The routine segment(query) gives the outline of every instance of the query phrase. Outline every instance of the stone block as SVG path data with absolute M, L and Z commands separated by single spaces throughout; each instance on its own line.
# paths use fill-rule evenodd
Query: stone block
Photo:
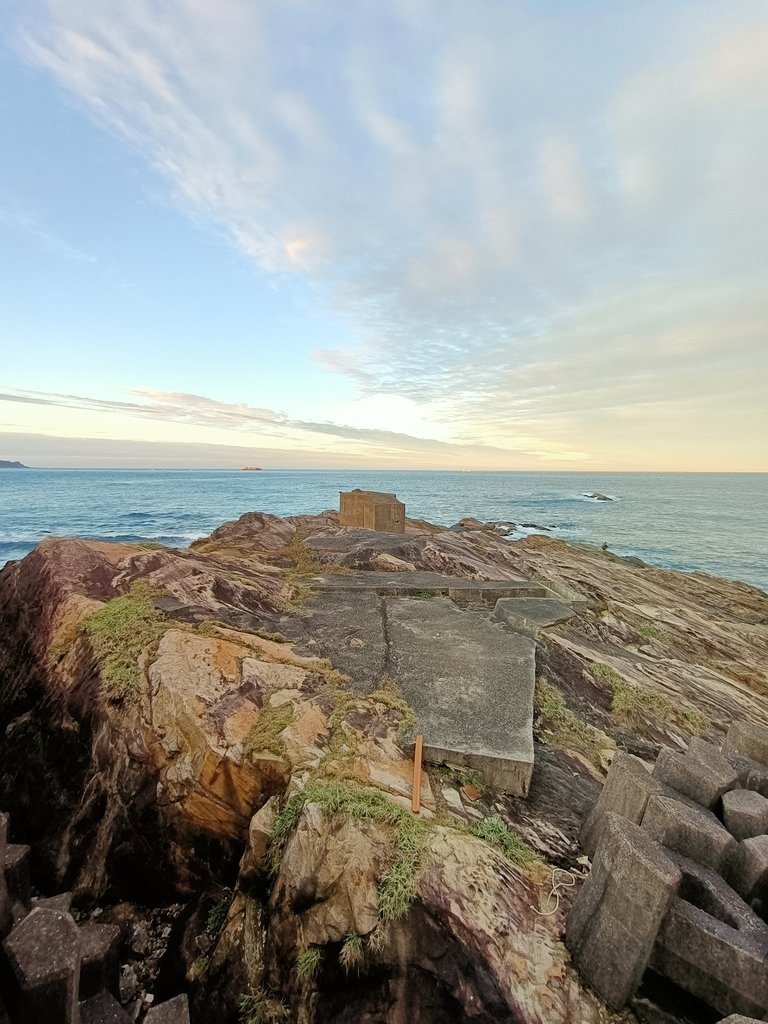
M 747 1017 L 741 1014 L 733 1014 L 723 1019 L 717 1024 L 763 1024 L 764 1018 L 760 1019 L 752 1017 Z
M 186 994 L 181 994 L 150 1010 L 145 1019 L 145 1024 L 190 1024 L 188 998 Z
M 768 836 L 764 835 L 744 840 L 738 843 L 726 867 L 724 874 L 728 884 L 748 902 L 757 899 L 765 902 L 768 897 Z
M 590 874 L 573 903 L 566 922 L 566 943 L 579 970 L 596 992 L 614 1009 L 620 1010 L 633 995 L 648 964 L 658 932 L 681 880 L 681 871 L 658 845 L 635 824 L 612 813 L 606 813 Z
M 586 820 L 580 836 L 580 844 L 588 856 L 592 857 L 598 844 L 601 825 L 607 813 L 612 812 L 637 825 L 642 822 L 649 798 L 653 795 L 666 795 L 666 789 L 653 777 L 639 758 L 622 751 L 616 752 L 599 798 Z
M 653 770 L 653 777 L 657 780 L 705 807 L 711 809 L 718 807 L 722 796 L 725 792 L 738 787 L 738 774 L 728 765 L 706 763 L 693 757 L 678 753 L 668 748 L 663 748 L 659 754 Z
M 80 1024 L 133 1024 L 134 1018 L 127 1013 L 111 993 L 107 992 L 102 992 L 82 1002 L 80 1006 Z
M 736 841 L 712 813 L 696 807 L 691 807 L 669 798 L 653 795 L 649 799 L 642 823 L 642 829 L 653 839 L 669 849 L 688 857 L 698 863 L 716 871 L 721 870 L 736 847 Z
M 724 823 L 732 835 L 738 840 L 748 839 L 768 832 L 768 799 L 753 791 L 742 789 L 737 789 L 724 794 L 722 799 Z
M 86 999 L 106 990 L 116 996 L 119 991 L 119 971 L 120 929 L 118 925 L 89 923 L 80 928 L 81 955 L 80 990 L 81 998 Z
M 37 908 L 29 913 L 22 922 L 15 927 L 3 945 L 12 976 L 9 986 L 8 1005 L 14 1024 L 79 1024 L 80 935 L 77 926 L 70 915 L 49 909 Z
M 757 723 L 744 721 L 734 721 L 729 727 L 723 747 L 723 754 L 736 754 L 744 756 L 763 765 L 768 766 L 768 727 Z
M 764 1014 L 768 1008 L 768 971 L 764 968 L 768 952 L 768 928 L 717 874 L 673 853 L 673 858 L 683 877 L 676 897 L 672 902 L 659 933 L 650 964 L 658 972 L 721 1013 Z

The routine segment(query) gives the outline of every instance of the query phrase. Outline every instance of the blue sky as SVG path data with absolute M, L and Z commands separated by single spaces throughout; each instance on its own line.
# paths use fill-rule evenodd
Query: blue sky
M 768 10 L 764 2 L 533 3 L 408 0 L 313 3 L 306 0 L 131 0 L 28 0 L 5 9 L 0 67 L 0 456 L 46 465 L 240 465 L 410 468 L 765 470 L 768 291 Z

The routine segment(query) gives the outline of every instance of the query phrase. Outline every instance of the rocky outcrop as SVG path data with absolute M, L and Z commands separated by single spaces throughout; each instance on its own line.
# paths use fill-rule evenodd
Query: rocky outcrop
M 735 716 L 767 723 L 765 656 L 768 649 L 768 598 L 745 585 L 616 563 L 600 554 L 539 536 L 511 544 L 497 530 L 467 520 L 455 531 L 408 520 L 405 534 L 378 534 L 341 527 L 335 514 L 281 518 L 252 512 L 184 551 L 51 538 L 0 575 L 0 798 L 34 849 L 33 875 L 41 892 L 72 889 L 81 912 L 126 900 L 145 918 L 147 906 L 184 904 L 168 926 L 157 986 L 168 997 L 188 985 L 194 1020 L 235 1021 L 243 996 L 278 1017 L 282 1003 L 307 1024 L 335 1021 L 599 1021 L 605 1009 L 580 984 L 561 943 L 568 898 L 551 914 L 552 864 L 581 872 L 576 839 L 616 745 L 648 759 L 663 744 L 682 751 L 694 733 L 721 734 Z M 537 707 L 536 765 L 528 800 L 508 799 L 465 770 L 445 768 L 425 774 L 420 819 L 410 815 L 411 756 L 403 743 L 412 715 L 392 678 L 362 689 L 340 672 L 341 650 L 321 649 L 307 623 L 314 576 L 350 572 L 432 572 L 474 581 L 545 581 L 559 595 L 578 595 L 577 613 L 537 626 L 537 670 L 549 688 Z

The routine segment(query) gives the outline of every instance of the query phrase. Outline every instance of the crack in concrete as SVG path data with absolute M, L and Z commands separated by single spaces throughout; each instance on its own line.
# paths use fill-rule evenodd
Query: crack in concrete
M 381 596 L 379 605 L 380 610 L 384 651 L 383 667 L 384 671 L 384 679 L 392 678 L 391 665 L 391 645 L 387 607 L 387 599 Z

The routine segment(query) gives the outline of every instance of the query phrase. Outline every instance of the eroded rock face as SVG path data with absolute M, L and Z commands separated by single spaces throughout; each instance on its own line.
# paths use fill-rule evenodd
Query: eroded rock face
M 510 544 L 495 530 L 466 519 L 457 531 L 408 520 L 406 533 L 391 536 L 341 528 L 334 513 L 285 519 L 252 512 L 184 552 L 51 538 L 0 576 L 0 800 L 35 851 L 37 884 L 52 892 L 71 887 L 83 901 L 190 901 L 183 957 L 194 994 L 193 1020 L 235 1021 L 240 994 L 262 988 L 309 1024 L 339 1021 L 597 1022 L 601 1007 L 579 984 L 561 945 L 565 909 L 540 917 L 551 882 L 548 871 L 517 869 L 489 844 L 441 824 L 501 813 L 545 858 L 574 868 L 579 828 L 598 792 L 602 771 L 577 748 L 540 747 L 528 801 L 505 800 L 470 783 L 471 802 L 426 776 L 422 796 L 428 830 L 415 901 L 405 916 L 382 925 L 378 890 L 393 857 L 391 836 L 380 823 L 344 820 L 308 803 L 286 843 L 276 876 L 271 874 L 270 837 L 285 800 L 319 777 L 372 785 L 400 809 L 410 805 L 411 762 L 400 737 L 403 714 L 387 691 L 367 696 L 341 680 L 332 662 L 315 656 L 300 603 L 314 572 L 349 569 L 381 572 L 434 571 L 472 580 L 545 580 L 582 595 L 591 609 L 538 636 L 537 667 L 604 740 L 646 757 L 664 743 L 682 750 L 691 732 L 646 701 L 631 722 L 615 718 L 610 677 L 594 668 L 606 665 L 630 684 L 706 712 L 716 733 L 737 715 L 768 723 L 768 598 L 752 588 L 703 576 L 637 568 L 541 536 Z M 136 683 L 127 699 L 109 687 L 104 663 L 84 625 L 112 599 L 127 594 L 138 579 L 158 593 L 160 627 L 136 660 Z M 201 944 L 197 894 L 224 885 L 236 891 L 221 930 Z M 311 979 L 296 974 L 296 950 L 321 948 L 323 965 Z M 364 962 L 346 971 L 339 955 L 352 933 L 368 948 Z

